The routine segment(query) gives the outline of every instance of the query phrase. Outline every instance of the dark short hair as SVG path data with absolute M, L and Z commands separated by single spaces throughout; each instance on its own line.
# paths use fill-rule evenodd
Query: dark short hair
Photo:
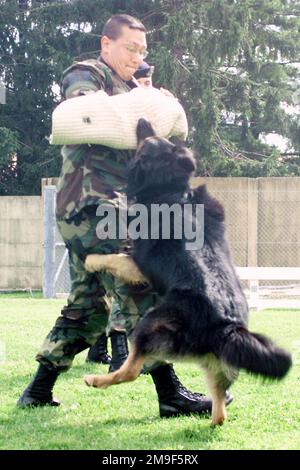
M 136 18 L 132 16 L 125 14 L 118 14 L 113 16 L 108 20 L 104 26 L 102 33 L 103 36 L 107 36 L 109 39 L 116 40 L 121 34 L 122 27 L 125 26 L 131 29 L 139 30 L 143 32 L 147 32 L 145 26 Z

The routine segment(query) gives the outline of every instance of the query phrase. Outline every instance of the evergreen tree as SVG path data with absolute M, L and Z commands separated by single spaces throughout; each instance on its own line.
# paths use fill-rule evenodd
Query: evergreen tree
M 103 23 L 113 12 L 105 6 L 110 2 L 89 0 L 72 2 L 64 1 L 44 1 L 33 0 L 20 2 L 1 1 L 0 32 L 0 76 L 6 87 L 6 105 L 0 105 L 0 127 L 12 131 L 18 145 L 17 156 L 13 152 L 4 173 L 6 178 L 0 176 L 0 194 L 38 194 L 40 190 L 40 181 L 42 177 L 55 176 L 59 174 L 61 164 L 60 149 L 49 145 L 48 137 L 51 131 L 51 114 L 59 99 L 54 85 L 58 83 L 63 70 L 72 63 L 74 59 L 83 57 L 86 51 L 99 51 L 99 36 Z M 1 148 L 5 146 L 6 139 L 9 134 L 3 132 L 0 134 Z M 84 32 L 87 27 L 92 29 L 91 35 Z M 7 155 L 0 159 L 3 163 Z M 9 164 L 13 158 L 14 165 Z
M 154 49 L 153 60 L 157 65 L 160 84 L 169 84 L 183 102 L 188 113 L 191 129 L 190 137 L 199 157 L 198 170 L 203 174 L 225 176 L 300 175 L 299 144 L 299 121 L 284 111 L 282 104 L 292 104 L 299 71 L 296 66 L 300 55 L 300 6 L 298 1 L 274 0 L 270 1 L 232 0 L 194 1 L 168 0 L 163 3 L 163 10 L 159 10 L 157 30 L 154 25 L 153 40 Z M 290 153 L 282 154 L 275 148 L 262 143 L 261 136 L 269 133 L 276 133 L 290 139 L 295 151 L 292 161 Z
M 149 62 L 155 64 L 154 82 L 156 86 L 163 86 L 175 92 L 187 111 L 190 128 L 189 141 L 198 154 L 198 174 L 229 176 L 300 175 L 299 117 L 286 113 L 281 104 L 299 104 L 299 71 L 295 66 L 299 58 L 300 40 L 300 6 L 298 0 L 159 0 L 48 0 L 24 0 L 14 1 L 0 0 L 0 76 L 6 87 L 6 105 L 0 105 L 0 194 L 39 194 L 41 177 L 58 175 L 61 162 L 59 148 L 49 146 L 48 137 L 51 131 L 51 114 L 59 98 L 53 85 L 58 83 L 62 72 L 74 60 L 97 56 L 99 51 L 99 36 L 105 22 L 112 14 L 124 12 L 139 17 L 148 28 Z M 291 140 L 291 148 L 282 153 L 262 142 L 261 137 L 269 133 L 277 133 Z

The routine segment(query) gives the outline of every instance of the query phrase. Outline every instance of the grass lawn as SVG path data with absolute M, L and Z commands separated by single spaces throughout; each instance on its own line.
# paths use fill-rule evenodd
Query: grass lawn
M 53 325 L 64 300 L 43 300 L 38 296 L 30 297 L 27 293 L 18 297 L 1 294 L 0 299 L 0 365 L 1 383 L 0 406 L 0 449 L 106 449 L 184 450 L 195 449 L 300 449 L 300 395 L 299 391 L 300 337 L 300 311 L 276 310 L 251 313 L 250 329 L 267 334 L 294 354 L 294 368 L 282 383 L 263 383 L 257 379 L 243 373 L 232 389 L 235 399 L 228 409 L 229 419 L 222 427 L 212 428 L 208 417 L 185 417 L 160 420 L 155 390 L 150 376 L 142 376 L 134 383 L 112 387 L 104 391 L 87 388 L 81 377 L 86 373 L 106 372 L 107 366 L 89 365 L 85 363 L 86 351 L 76 357 L 72 368 L 68 373 L 61 375 L 55 387 L 55 394 L 63 403 L 62 407 L 25 410 L 16 408 L 15 404 L 20 394 L 27 385 L 36 368 L 34 356 L 43 339 Z M 208 391 L 201 371 L 193 364 L 176 364 L 176 370 L 184 385 L 195 391 Z

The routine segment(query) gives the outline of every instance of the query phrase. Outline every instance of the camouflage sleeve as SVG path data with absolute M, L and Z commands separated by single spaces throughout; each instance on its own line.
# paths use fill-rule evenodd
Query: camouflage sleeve
M 63 98 L 66 99 L 72 98 L 78 96 L 89 94 L 104 88 L 104 82 L 98 77 L 90 69 L 85 67 L 80 67 L 79 65 L 75 65 L 67 69 L 64 74 L 62 78 L 61 85 L 61 93 Z

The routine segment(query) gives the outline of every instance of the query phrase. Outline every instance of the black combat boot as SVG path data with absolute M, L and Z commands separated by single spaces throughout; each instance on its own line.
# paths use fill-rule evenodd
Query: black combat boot
M 161 366 L 150 372 L 155 385 L 158 396 L 160 417 L 169 417 L 181 415 L 188 415 L 192 413 L 202 414 L 207 413 L 211 413 L 212 409 L 212 400 L 208 397 L 202 394 L 192 392 L 186 389 L 180 382 L 176 375 L 172 365 L 168 364 Z M 234 398 L 226 391 L 226 405 L 228 405 Z
M 128 345 L 126 333 L 117 331 L 114 331 L 111 335 L 111 341 L 112 357 L 109 369 L 110 373 L 115 371 L 119 369 L 124 363 L 128 356 Z
M 108 354 L 107 347 L 107 338 L 106 333 L 103 333 L 98 339 L 94 345 L 90 348 L 86 359 L 86 362 L 91 362 L 103 364 L 107 364 L 106 365 L 111 363 L 111 358 Z
M 24 391 L 17 403 L 17 406 L 22 407 L 35 407 L 48 405 L 53 406 L 58 406 L 61 404 L 57 399 L 53 398 L 52 391 L 54 385 L 59 374 L 58 371 L 49 369 L 42 364 L 40 364 L 36 373 L 33 379 L 29 385 Z

